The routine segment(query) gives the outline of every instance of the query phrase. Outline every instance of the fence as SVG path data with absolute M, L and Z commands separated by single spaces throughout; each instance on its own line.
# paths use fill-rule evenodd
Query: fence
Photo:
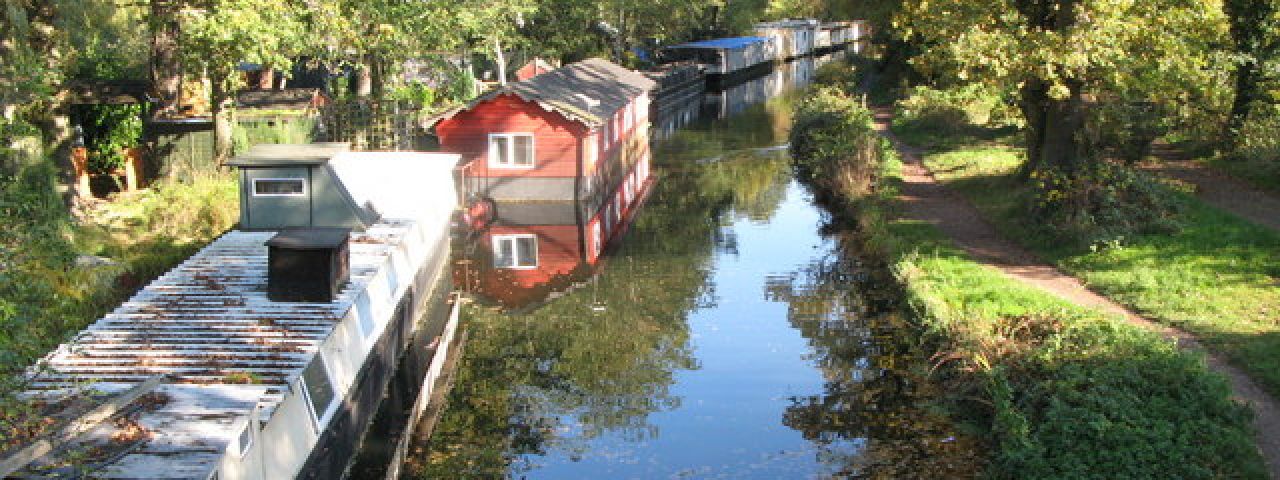
M 419 124 L 424 111 L 419 107 L 401 102 L 356 99 L 352 100 L 337 100 L 321 108 L 320 123 L 317 127 L 318 141 L 335 142 L 350 142 L 353 150 L 430 150 L 432 142 L 427 133 Z

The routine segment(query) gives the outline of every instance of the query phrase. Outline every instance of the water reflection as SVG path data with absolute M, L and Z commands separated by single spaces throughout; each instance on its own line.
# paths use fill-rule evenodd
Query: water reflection
M 894 312 L 894 295 L 876 269 L 860 264 L 846 237 L 820 234 L 833 229 L 805 191 L 792 181 L 784 148 L 793 94 L 787 93 L 753 105 L 734 106 L 728 119 L 695 118 L 652 146 L 659 177 L 645 207 L 615 249 L 599 254 L 586 247 L 577 214 L 543 205 L 501 212 L 472 262 L 520 263 L 520 245 L 494 249 L 494 237 L 532 235 L 537 241 L 536 267 L 483 280 L 483 291 L 503 305 L 524 305 L 514 316 L 492 307 L 470 310 L 469 342 L 448 407 L 431 440 L 414 458 L 413 472 L 431 478 L 628 478 L 967 477 L 978 463 L 967 456 L 972 447 L 921 406 L 924 392 L 903 320 Z M 792 78 L 811 78 L 812 62 L 807 73 L 792 73 Z
M 602 249 L 599 238 L 591 238 L 587 227 L 592 219 L 585 220 L 574 203 L 560 202 L 539 203 L 502 203 L 495 206 L 494 221 L 485 228 L 472 233 L 463 252 L 466 261 L 456 263 L 455 281 L 482 298 L 508 309 L 532 309 L 548 300 L 556 298 L 580 286 L 596 273 Z
M 768 74 L 734 85 L 722 90 L 706 92 L 700 101 L 693 101 L 667 108 L 653 115 L 651 134 L 655 140 L 667 140 L 685 127 L 700 121 L 721 120 L 741 114 L 754 107 L 808 85 L 813 81 L 814 73 L 818 67 L 845 57 L 845 52 L 835 52 L 821 57 L 807 57 L 780 64 Z
M 823 373 L 824 383 L 822 392 L 792 397 L 783 415 L 783 423 L 799 432 L 819 448 L 818 457 L 835 476 L 865 478 L 968 478 L 978 475 L 983 463 L 972 440 L 956 434 L 946 418 L 922 407 L 930 400 L 930 386 L 922 377 L 925 367 L 914 348 L 911 326 L 903 319 L 898 295 L 882 267 L 864 265 L 851 247 L 857 244 L 851 233 L 837 231 L 833 237 L 833 250 L 789 274 L 772 276 L 766 280 L 766 298 L 788 303 L 788 322 L 809 341 L 813 366 Z

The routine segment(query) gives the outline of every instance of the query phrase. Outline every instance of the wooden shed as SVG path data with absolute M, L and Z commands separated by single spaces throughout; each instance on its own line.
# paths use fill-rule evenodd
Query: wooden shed
M 442 151 L 460 154 L 468 196 L 501 202 L 524 201 L 581 201 L 591 211 L 624 197 L 631 198 L 648 183 L 650 154 L 648 141 L 650 92 L 657 84 L 643 75 L 603 60 L 592 58 L 489 91 L 466 106 L 451 111 L 433 120 Z

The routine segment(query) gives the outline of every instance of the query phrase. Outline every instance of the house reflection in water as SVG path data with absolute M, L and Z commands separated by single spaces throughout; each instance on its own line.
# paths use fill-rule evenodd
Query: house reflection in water
M 656 84 L 643 75 L 601 59 L 588 59 L 492 90 L 463 107 L 447 112 L 433 121 L 443 150 L 461 154 L 471 242 L 465 250 L 466 259 L 460 265 L 456 281 L 512 310 L 532 306 L 592 276 L 604 246 L 623 231 L 650 188 L 649 93 Z
M 458 262 L 455 272 L 455 282 L 464 285 L 484 301 L 491 302 L 508 311 L 522 311 L 534 308 L 588 283 L 602 265 L 602 256 L 612 239 L 618 238 L 628 227 L 648 190 L 647 185 L 644 191 L 636 192 L 630 208 L 617 212 L 609 204 L 591 214 L 583 205 L 572 202 L 497 203 L 491 224 L 481 230 L 473 232 L 467 246 L 463 249 L 464 261 Z

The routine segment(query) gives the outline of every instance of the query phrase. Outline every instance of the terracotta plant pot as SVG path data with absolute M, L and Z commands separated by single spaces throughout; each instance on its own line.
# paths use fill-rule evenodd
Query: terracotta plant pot
M 75 178 L 75 187 L 77 195 L 84 197 L 92 196 L 88 163 L 89 158 L 87 148 L 83 147 L 72 147 L 71 157 Z
M 142 150 L 136 147 L 124 149 L 122 153 L 125 159 L 122 169 L 125 180 L 124 187 L 124 191 L 134 191 L 145 185 L 142 177 L 144 170 Z

